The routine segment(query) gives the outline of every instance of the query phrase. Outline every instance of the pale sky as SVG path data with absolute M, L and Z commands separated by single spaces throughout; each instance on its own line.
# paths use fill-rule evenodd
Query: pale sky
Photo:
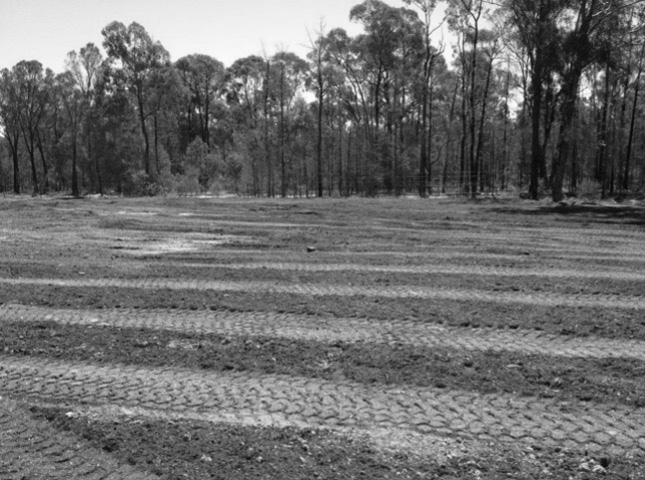
M 295 52 L 304 58 L 310 45 L 307 30 L 314 38 L 322 20 L 326 31 L 338 27 L 345 28 L 353 35 L 361 31 L 360 25 L 349 22 L 349 10 L 363 0 L 0 0 L 0 68 L 10 68 L 21 60 L 37 60 L 55 72 L 63 72 L 66 54 L 72 50 L 78 50 L 90 41 L 102 48 L 101 30 L 112 21 L 117 20 L 127 25 L 134 21 L 143 25 L 154 40 L 161 42 L 170 53 L 173 61 L 187 54 L 198 53 L 210 55 L 229 66 L 237 59 L 253 54 L 263 55 L 263 48 L 269 56 L 282 49 Z M 397 8 L 405 5 L 401 0 L 385 0 Z

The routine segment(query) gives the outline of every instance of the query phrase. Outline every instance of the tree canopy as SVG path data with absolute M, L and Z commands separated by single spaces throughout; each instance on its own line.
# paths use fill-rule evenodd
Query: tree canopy
M 320 29 L 305 59 L 290 51 L 240 58 L 228 67 L 207 53 L 189 54 L 171 62 L 171 54 L 138 23 L 113 22 L 103 28 L 102 48 L 90 43 L 66 55 L 66 71 L 56 74 L 33 59 L 0 71 L 0 185 L 15 192 L 61 190 L 74 194 L 115 192 L 136 195 L 230 191 L 242 195 L 293 195 L 460 194 L 472 196 L 511 190 L 535 199 L 546 194 L 559 201 L 567 195 L 612 195 L 640 191 L 645 187 L 645 143 L 636 133 L 645 123 L 641 85 L 643 81 L 645 2 L 630 0 L 401 0 L 399 7 L 379 0 L 365 0 L 347 9 L 348 17 L 363 29 L 354 37 L 341 28 Z M 451 33 L 449 42 L 438 34 L 442 27 Z

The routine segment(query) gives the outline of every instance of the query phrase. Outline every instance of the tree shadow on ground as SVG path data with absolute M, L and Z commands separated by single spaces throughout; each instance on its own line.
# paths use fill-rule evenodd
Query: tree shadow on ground
M 510 215 L 533 216 L 539 217 L 556 216 L 563 216 L 583 222 L 632 225 L 645 227 L 645 206 L 625 205 L 601 205 L 592 203 L 574 204 L 569 204 L 562 203 L 546 206 L 541 206 L 534 208 L 523 208 L 508 206 L 492 208 L 492 210 L 498 213 Z

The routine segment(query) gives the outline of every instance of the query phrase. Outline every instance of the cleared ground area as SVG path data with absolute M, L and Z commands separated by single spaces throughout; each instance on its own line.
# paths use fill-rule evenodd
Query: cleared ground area
M 635 203 L 553 205 L 515 201 L 460 202 L 447 200 L 393 199 L 306 200 L 61 198 L 0 199 L 0 479 L 352 479 L 534 479 L 645 478 L 645 208 Z

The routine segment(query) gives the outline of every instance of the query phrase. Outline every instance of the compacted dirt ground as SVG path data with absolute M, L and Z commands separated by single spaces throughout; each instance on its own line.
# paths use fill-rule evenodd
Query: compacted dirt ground
M 216 199 L 30 198 L 0 198 L 0 479 L 456 479 L 642 479 L 645 471 L 645 209 L 636 203 L 572 204 L 525 203 L 517 200 L 472 202 L 410 199 L 282 200 Z

